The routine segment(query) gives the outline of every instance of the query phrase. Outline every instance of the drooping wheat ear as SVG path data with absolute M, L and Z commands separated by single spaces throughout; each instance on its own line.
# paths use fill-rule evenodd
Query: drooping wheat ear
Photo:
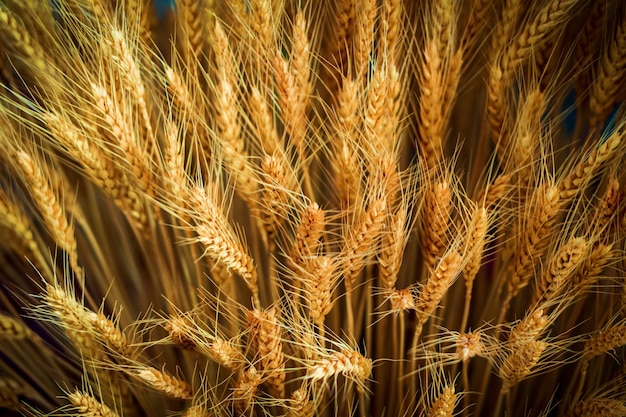
M 18 411 L 21 409 L 21 403 L 19 397 L 21 393 L 21 387 L 19 383 L 13 379 L 4 377 L 0 377 L 0 409 L 4 409 Z
M 296 230 L 291 252 L 291 259 L 297 265 L 306 269 L 306 266 L 310 259 L 314 258 L 317 254 L 319 245 L 319 241 L 325 228 L 325 216 L 324 212 L 317 203 L 311 203 L 304 208 L 301 215 L 300 222 Z
M 598 397 L 596 398 L 590 398 L 579 402 L 576 406 L 574 412 L 575 416 L 580 417 L 606 417 L 626 415 L 626 404 L 621 400 L 609 398 L 604 398 Z
M 269 388 L 271 395 L 277 398 L 283 398 L 285 393 L 284 383 L 286 375 L 284 367 L 285 363 L 281 339 L 281 329 L 276 318 L 276 313 L 274 308 L 264 311 L 256 310 L 248 311 L 247 316 L 248 323 L 250 330 L 250 339 L 252 352 L 258 352 L 258 368 L 265 383 Z
M 57 285 L 46 285 L 45 303 L 59 319 L 59 323 L 75 347 L 83 356 L 92 360 L 96 360 L 103 357 L 103 353 L 95 337 L 95 331 L 89 316 L 89 311 L 71 295 Z
M 155 136 L 146 101 L 146 92 L 142 75 L 135 57 L 134 58 L 128 44 L 127 44 L 125 35 L 121 30 L 113 29 L 111 32 L 111 55 L 119 70 L 121 77 L 123 86 L 129 93 L 134 101 L 142 120 L 142 130 L 143 142 L 148 148 L 155 145 Z
M 440 394 L 436 398 L 431 405 L 429 410 L 427 414 L 428 417 L 452 417 L 454 413 L 455 404 L 457 399 L 457 393 L 456 395 L 453 386 L 449 386 L 444 388 Z
M 350 292 L 355 284 L 359 274 L 368 258 L 372 255 L 371 250 L 373 244 L 379 237 L 380 231 L 384 224 L 385 216 L 387 212 L 387 204 L 384 196 L 380 196 L 372 200 L 363 212 L 352 230 L 347 231 L 342 255 L 340 259 L 344 260 L 344 282 L 346 287 L 346 291 Z
M 127 174 L 132 180 L 132 181 L 142 192 L 150 194 L 152 191 L 152 182 L 153 184 L 152 171 L 148 164 L 149 159 L 144 150 L 140 148 L 132 128 L 128 123 L 124 114 L 119 107 L 120 103 L 115 103 L 105 88 L 92 82 L 91 87 L 95 105 L 101 116 L 106 124 L 107 128 L 122 152 L 121 160 L 125 162 L 130 170 Z
M 63 202 L 59 200 L 57 194 L 58 190 L 54 189 L 49 177 L 42 169 L 42 164 L 35 160 L 27 153 L 23 151 L 19 151 L 17 156 L 27 184 L 36 205 L 43 216 L 43 219 L 49 232 L 54 239 L 57 245 L 67 252 L 71 266 L 75 273 L 80 277 L 82 269 L 78 264 L 77 244 L 74 234 L 74 227 L 67 219 Z
M 314 323 L 323 328 L 325 316 L 329 313 L 333 306 L 332 293 L 335 279 L 334 278 L 336 266 L 336 262 L 329 256 L 320 256 L 312 258 L 309 262 L 310 267 L 305 278 L 306 299 L 308 303 L 310 316 Z
M 589 87 L 593 79 L 591 71 L 591 63 L 594 58 L 597 47 L 602 34 L 606 15 L 609 2 L 603 1 L 594 1 L 591 5 L 578 39 L 573 50 L 573 62 L 576 62 L 579 67 L 575 75 L 574 82 L 576 93 L 585 96 L 589 94 Z
M 106 405 L 100 402 L 89 394 L 78 390 L 68 395 L 68 399 L 73 406 L 76 407 L 76 413 L 81 416 L 90 417 L 119 417 L 119 414 L 111 409 Z
M 33 333 L 26 325 L 23 321 L 5 314 L 0 313 L 0 340 L 21 340 L 33 338 L 36 336 Z
M 548 318 L 542 309 L 537 309 L 530 312 L 521 320 L 513 328 L 510 332 L 508 338 L 508 344 L 511 350 L 515 351 L 521 349 L 529 342 L 533 340 L 538 340 L 548 325 Z
M 419 292 L 417 299 L 417 307 L 418 323 L 425 323 L 437 307 L 459 273 L 462 266 L 463 257 L 455 250 L 449 250 L 441 259 L 435 269 Z
M 586 187 L 593 177 L 614 154 L 623 139 L 624 131 L 620 129 L 615 131 L 604 141 L 597 148 L 590 152 L 586 158 L 578 163 L 568 176 L 563 179 L 559 184 L 559 189 L 561 198 L 564 202 L 570 200 Z
M 586 257 L 575 273 L 571 281 L 574 289 L 580 294 L 586 293 L 589 288 L 596 283 L 602 271 L 614 255 L 613 245 L 611 244 L 596 243 L 591 249 L 588 257 Z
M 158 391 L 169 396 L 180 399 L 191 399 L 193 396 L 193 391 L 191 386 L 184 381 L 152 367 L 142 367 L 136 371 L 133 375 Z
M 444 180 L 430 186 L 426 196 L 424 211 L 422 218 L 422 239 L 424 251 L 425 267 L 430 270 L 434 269 L 438 259 L 442 256 L 447 244 L 447 233 L 449 225 L 450 213 L 452 206 L 452 192 L 448 181 Z
M 380 268 L 379 278 L 382 288 L 390 291 L 395 288 L 402 261 L 405 248 L 408 240 L 407 225 L 408 216 L 404 206 L 400 208 L 388 223 L 388 227 L 389 231 L 383 236 L 381 253 L 378 257 L 378 261 Z
M 238 348 L 231 342 L 217 337 L 210 345 L 208 349 L 211 357 L 212 357 L 222 366 L 232 370 L 238 370 L 245 362 L 245 358 Z
M 543 6 L 539 12 L 529 23 L 522 26 L 523 30 L 518 34 L 512 46 L 508 51 L 507 61 L 511 72 L 515 73 L 521 66 L 525 62 L 532 56 L 541 52 L 551 37 L 571 19 L 572 13 L 581 0 L 551 0 Z
M 601 239 L 606 243 L 610 242 L 612 237 L 611 234 L 613 231 L 610 225 L 612 221 L 616 216 L 619 207 L 620 201 L 623 196 L 620 190 L 620 186 L 618 178 L 614 174 L 609 176 L 609 180 L 606 186 L 605 192 L 597 203 L 594 209 L 590 214 L 590 230 L 599 230 L 601 234 Z
M 198 214 L 194 228 L 199 237 L 199 241 L 204 245 L 206 255 L 214 261 L 224 264 L 228 270 L 233 270 L 243 278 L 253 294 L 258 304 L 258 294 L 257 275 L 252 258 L 229 226 L 229 221 L 214 201 L 214 196 L 208 193 L 206 189 L 198 186 L 191 192 L 189 204 Z
M 491 10 L 491 2 L 488 0 L 476 0 L 471 3 L 471 8 L 467 22 L 465 25 L 460 42 L 463 55 L 470 56 L 477 44 L 478 39 L 485 27 L 485 24 L 489 21 L 488 17 Z
M 23 60 L 28 65 L 20 65 L 20 70 L 25 70 L 29 72 L 34 68 L 40 71 L 46 71 L 47 67 L 47 61 L 44 50 L 38 42 L 32 38 L 28 31 L 18 19 L 2 4 L 0 7 L 0 32 L 2 35 L 2 44 L 19 60 Z
M 254 366 L 251 366 L 240 373 L 239 378 L 232 390 L 232 395 L 234 403 L 234 408 L 238 411 L 240 415 L 246 415 L 253 406 L 255 397 L 256 397 L 258 388 L 262 381 L 261 374 L 258 373 Z
M 528 376 L 539 361 L 544 351 L 548 345 L 547 342 L 539 340 L 531 340 L 511 352 L 502 365 L 499 375 L 503 381 L 502 392 L 505 393 L 512 387 Z
M 584 238 L 572 238 L 566 244 L 561 246 L 558 251 L 551 260 L 547 268 L 542 274 L 535 292 L 535 300 L 539 303 L 547 302 L 557 297 L 567 283 L 570 276 L 578 267 L 585 258 L 587 254 L 588 244 Z
M 625 15 L 626 8 L 622 7 L 622 16 L 612 41 L 607 47 L 600 59 L 595 77 L 590 87 L 590 102 L 591 118 L 590 123 L 591 127 L 596 128 L 600 127 L 608 115 L 610 114 L 618 99 L 621 89 L 623 89 L 623 80 L 626 75 L 626 13 Z
M 354 350 L 343 349 L 332 353 L 327 357 L 318 362 L 309 369 L 309 377 L 315 380 L 325 380 L 342 375 L 356 383 L 358 388 L 362 389 L 366 381 L 370 376 L 372 371 L 372 360 L 363 356 L 358 352 Z
M 456 353 L 459 360 L 465 362 L 474 357 L 481 354 L 483 350 L 483 345 L 481 341 L 480 334 L 479 332 L 468 332 L 466 333 L 460 333 L 456 341 Z
M 542 257 L 549 244 L 547 237 L 551 231 L 560 207 L 559 190 L 556 186 L 548 183 L 536 189 L 530 203 L 532 205 L 520 232 L 513 257 L 511 269 L 508 279 L 508 296 L 509 301 L 523 288 L 529 283 L 536 261 Z M 508 308 L 507 301 L 503 305 L 503 311 Z
M 583 353 L 583 358 L 587 361 L 596 356 L 598 356 L 606 353 L 621 346 L 626 345 L 626 323 L 621 323 L 612 326 L 595 334 L 586 341 Z
M 290 397 L 289 405 L 287 413 L 287 417 L 313 417 L 316 408 L 314 401 L 311 400 L 309 396 L 309 390 L 305 382 L 303 385 L 292 393 Z
M 41 252 L 33 234 L 32 226 L 22 207 L 16 203 L 14 198 L 9 197 L 4 190 L 0 190 L 0 232 L 5 236 L 10 237 L 9 241 L 13 250 L 18 253 L 22 254 L 32 261 L 37 268 L 44 272 L 49 269 Z
M 56 141 L 67 149 L 71 157 L 81 164 L 82 168 L 89 179 L 112 198 L 123 209 L 122 198 L 125 192 L 124 188 L 119 182 L 118 174 L 115 170 L 102 150 L 88 140 L 89 133 L 86 131 L 80 131 L 77 126 L 65 117 L 52 112 L 47 112 L 42 115 L 42 119 L 50 130 Z

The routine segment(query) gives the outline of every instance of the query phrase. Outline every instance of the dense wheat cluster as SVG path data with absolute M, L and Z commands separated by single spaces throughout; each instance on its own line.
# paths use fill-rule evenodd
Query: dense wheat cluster
M 162 13 L 151 0 L 1 0 L 0 5 L 0 409 L 1 415 L 148 416 L 626 416 L 626 201 L 624 197 L 626 141 L 626 3 L 620 0 L 404 0 L 178 0 Z

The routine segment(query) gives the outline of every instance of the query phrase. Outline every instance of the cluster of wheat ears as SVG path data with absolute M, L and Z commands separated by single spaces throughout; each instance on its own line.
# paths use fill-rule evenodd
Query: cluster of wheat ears
M 301 0 L 178 0 L 161 15 L 149 0 L 1 0 L 0 7 L 0 411 L 2 415 L 159 416 L 626 416 L 626 289 L 624 160 L 626 156 L 626 3 L 620 0 L 431 0 Z

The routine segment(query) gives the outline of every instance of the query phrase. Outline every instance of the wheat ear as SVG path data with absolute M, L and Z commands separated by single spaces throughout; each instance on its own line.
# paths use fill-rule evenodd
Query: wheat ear
M 68 395 L 68 399 L 72 405 L 76 408 L 76 412 L 81 416 L 90 417 L 119 417 L 119 414 L 108 407 L 89 394 L 78 390 Z

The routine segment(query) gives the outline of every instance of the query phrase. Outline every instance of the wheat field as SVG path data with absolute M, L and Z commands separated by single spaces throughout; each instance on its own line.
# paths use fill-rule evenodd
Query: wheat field
M 161 12 L 151 0 L 0 0 L 0 414 L 11 416 L 322 416 L 626 416 L 626 171 L 626 2 L 619 0 L 308 0 L 179 0 Z

